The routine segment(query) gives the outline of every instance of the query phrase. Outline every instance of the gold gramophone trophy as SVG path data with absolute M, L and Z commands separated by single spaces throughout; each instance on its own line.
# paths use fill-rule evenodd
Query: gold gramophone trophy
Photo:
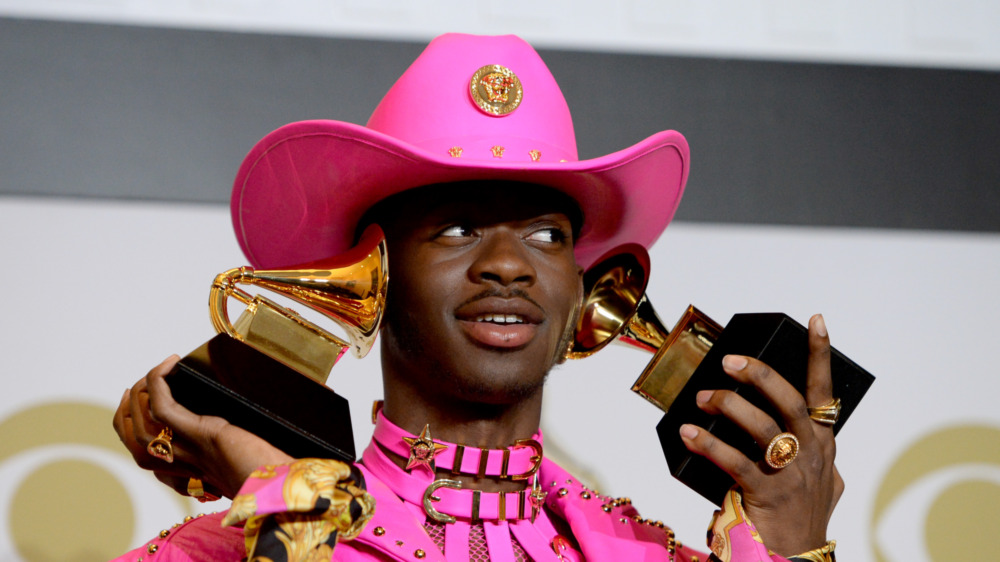
M 331 368 L 349 347 L 360 358 L 373 346 L 384 308 L 388 276 L 385 238 L 380 228 L 372 224 L 355 247 L 340 256 L 290 269 L 260 271 L 245 267 L 230 270 L 217 276 L 212 285 L 209 304 L 213 324 L 219 334 L 180 360 L 166 379 L 177 402 L 198 414 L 218 416 L 261 437 L 293 457 L 321 457 L 353 462 L 356 457 L 348 401 L 324 385 Z M 260 295 L 250 295 L 238 285 L 253 285 L 295 300 L 333 320 L 348 333 L 349 344 L 290 309 Z M 229 321 L 228 298 L 235 298 L 247 307 L 234 324 Z
M 615 340 L 654 353 L 653 357 L 631 389 L 666 412 L 656 428 L 671 474 L 715 504 L 720 505 L 726 492 L 734 483 L 731 477 L 705 458 L 688 452 L 679 435 L 680 425 L 692 423 L 708 430 L 755 461 L 763 459 L 759 445 L 744 431 L 724 417 L 706 414 L 696 406 L 695 395 L 700 390 L 732 389 L 780 423 L 782 418 L 771 404 L 751 387 L 737 383 L 722 370 L 722 358 L 729 353 L 759 358 L 789 381 L 801 392 L 805 393 L 808 358 L 808 329 L 786 315 L 779 313 L 736 314 L 724 328 L 693 306 L 689 306 L 672 330 L 666 330 L 645 294 L 650 269 L 649 256 L 641 245 L 626 245 L 609 252 L 584 274 L 584 301 L 569 359 L 588 357 Z M 873 376 L 835 349 L 830 349 L 833 396 L 841 399 L 840 415 L 833 427 L 835 434 L 843 426 L 874 380 Z

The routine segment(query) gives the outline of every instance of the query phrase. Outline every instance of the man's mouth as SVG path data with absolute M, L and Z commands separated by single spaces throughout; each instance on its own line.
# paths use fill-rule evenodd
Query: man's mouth
M 473 320 L 476 322 L 482 322 L 500 324 L 521 324 L 525 323 L 525 319 L 523 316 L 515 314 L 501 314 L 483 314 L 478 316 Z
M 486 347 L 507 349 L 523 347 L 533 340 L 545 318 L 544 314 L 538 306 L 524 299 L 488 297 L 474 300 L 460 306 L 456 313 L 456 318 L 468 337 L 478 344 Z

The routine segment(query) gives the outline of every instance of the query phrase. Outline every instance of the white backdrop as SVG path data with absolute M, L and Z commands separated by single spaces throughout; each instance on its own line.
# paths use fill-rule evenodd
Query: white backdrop
M 875 385 L 840 436 L 838 465 L 848 485 L 830 530 L 842 560 L 875 560 L 876 537 L 887 561 L 926 561 L 939 543 L 996 545 L 976 528 L 945 532 L 927 527 L 963 482 L 982 493 L 961 505 L 963 517 L 994 517 L 991 509 L 1000 476 L 1000 462 L 953 454 L 930 469 L 907 465 L 910 448 L 942 429 L 955 428 L 960 436 L 1000 434 L 1000 415 L 994 406 L 1000 387 L 991 358 L 1000 314 L 1000 236 L 867 230 L 729 226 L 680 223 L 671 226 L 652 252 L 654 271 L 648 294 L 669 326 L 690 302 L 723 323 L 735 312 L 783 311 L 804 322 L 815 311 L 825 315 L 834 345 L 878 377 Z M 99 560 L 109 548 L 135 546 L 201 505 L 183 503 L 130 463 L 115 444 L 109 417 L 123 390 L 169 353 L 185 354 L 212 335 L 206 305 L 209 283 L 217 272 L 243 263 L 223 207 L 2 197 L 0 201 L 0 292 L 5 298 L 0 321 L 0 373 L 8 390 L 0 395 L 0 561 L 46 560 L 31 547 L 32 537 L 23 522 L 73 510 L 65 524 L 51 518 L 50 530 L 59 536 L 89 520 L 93 545 L 80 554 L 69 540 L 61 545 L 59 560 Z M 682 541 L 701 547 L 712 507 L 669 477 L 655 437 L 659 411 L 627 390 L 648 359 L 640 352 L 615 345 L 590 359 L 562 366 L 550 378 L 544 422 L 548 445 L 565 449 L 604 493 L 632 497 L 642 515 L 672 524 Z M 94 480 L 120 482 L 114 496 L 136 515 L 134 533 L 124 537 L 111 516 L 89 517 L 85 489 L 55 497 L 24 497 L 47 477 L 46 467 L 90 466 Z M 380 393 L 377 352 L 361 362 L 349 357 L 335 369 L 329 384 L 351 400 L 357 443 L 364 444 L 370 434 L 369 405 Z M 108 440 L 42 438 L 93 417 L 88 407 L 108 417 L 98 432 Z M 902 491 L 887 493 L 889 471 L 910 476 Z M 1000 437 L 970 445 L 971 452 L 1000 450 Z M 16 427 L 12 421 L 26 416 L 30 421 Z

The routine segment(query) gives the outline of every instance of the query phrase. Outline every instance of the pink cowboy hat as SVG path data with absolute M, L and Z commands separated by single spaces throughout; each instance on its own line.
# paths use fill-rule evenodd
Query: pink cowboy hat
M 624 244 L 639 244 L 648 248 L 660 235 L 674 215 L 688 175 L 689 149 L 684 137 L 675 131 L 660 132 L 626 149 L 596 159 L 578 160 L 573 124 L 566 101 L 549 70 L 531 46 L 516 36 L 484 37 L 449 33 L 434 40 L 387 93 L 365 126 L 327 119 L 291 123 L 268 134 L 251 149 L 236 175 L 231 203 L 234 226 L 242 249 L 252 265 L 259 268 L 285 267 L 327 258 L 345 252 L 354 242 L 357 223 L 367 209 L 390 195 L 424 185 L 482 179 L 508 180 L 549 186 L 574 198 L 585 218 L 574 250 L 579 264 L 586 269 L 609 250 Z

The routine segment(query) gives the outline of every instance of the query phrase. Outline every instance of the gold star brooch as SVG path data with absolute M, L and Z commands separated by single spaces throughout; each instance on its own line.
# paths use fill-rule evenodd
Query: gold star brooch
M 405 470 L 410 471 L 414 466 L 421 465 L 427 466 L 431 471 L 435 470 L 434 458 L 439 451 L 449 448 L 447 446 L 434 442 L 430 434 L 429 423 L 425 425 L 418 438 L 408 437 L 401 438 L 410 446 L 410 455 Z

